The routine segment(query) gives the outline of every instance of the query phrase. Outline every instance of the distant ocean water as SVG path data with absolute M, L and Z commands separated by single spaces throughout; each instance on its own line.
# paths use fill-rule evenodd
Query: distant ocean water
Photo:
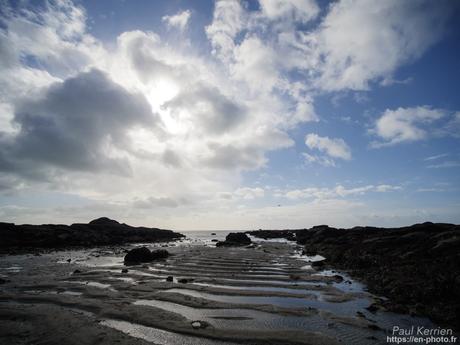
M 217 230 L 194 230 L 190 231 L 177 231 L 183 234 L 187 237 L 193 240 L 200 240 L 204 241 L 214 239 L 221 240 L 225 240 L 225 238 L 229 233 L 234 232 L 244 232 L 248 230 L 231 230 L 227 231 Z M 215 233 L 215 235 L 211 234 Z

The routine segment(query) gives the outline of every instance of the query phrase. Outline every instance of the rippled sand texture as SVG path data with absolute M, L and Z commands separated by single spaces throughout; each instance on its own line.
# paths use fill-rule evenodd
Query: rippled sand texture
M 374 344 L 385 343 L 385 330 L 395 325 L 430 325 L 427 320 L 389 313 L 381 310 L 370 312 L 367 308 L 375 298 L 364 291 L 361 285 L 342 273 L 345 281 L 337 282 L 336 272 L 315 272 L 308 263 L 311 258 L 300 256 L 298 248 L 291 243 L 261 242 L 254 248 L 217 248 L 203 242 L 185 241 L 167 248 L 173 255 L 167 260 L 150 264 L 129 267 L 127 273 L 122 273 L 123 251 L 118 248 L 106 248 L 95 250 L 60 252 L 38 256 L 29 255 L 1 257 L 0 276 L 10 282 L 0 285 L 0 344 L 141 344 L 145 343 L 166 344 L 336 344 Z M 173 282 L 165 281 L 168 276 L 173 276 Z M 178 282 L 185 278 L 187 283 Z

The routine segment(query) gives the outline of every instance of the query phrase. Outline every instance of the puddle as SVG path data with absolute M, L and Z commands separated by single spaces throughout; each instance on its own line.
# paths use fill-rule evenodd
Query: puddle
M 170 275 L 186 275 L 190 276 L 195 275 L 207 276 L 226 275 L 247 277 L 264 278 L 264 277 L 271 278 L 289 278 L 289 275 L 285 274 L 277 274 L 255 273 L 247 271 L 214 270 L 210 273 L 210 269 L 194 270 L 181 269 L 177 269 L 169 267 L 164 267 L 164 269 L 155 268 L 153 267 L 149 267 L 149 270 L 163 274 Z
M 381 344 L 384 339 L 384 332 L 376 332 L 364 327 L 353 326 L 339 322 L 330 322 L 332 321 L 319 315 L 303 316 L 288 316 L 248 309 L 224 309 L 194 308 L 175 303 L 155 300 L 137 300 L 134 304 L 154 307 L 179 314 L 190 320 L 202 320 L 208 322 L 217 329 L 232 329 L 244 331 L 271 331 L 276 330 L 318 332 L 334 337 L 344 344 L 361 344 L 366 345 L 370 343 L 368 337 L 372 336 L 377 337 Z M 350 318 L 349 321 L 353 322 L 354 318 Z
M 265 239 L 260 237 L 257 237 L 252 235 L 248 235 L 248 236 L 254 244 L 255 243 L 274 243 L 285 244 L 294 246 L 297 245 L 296 241 L 294 240 L 288 240 L 285 238 L 269 238 Z
M 270 313 L 248 309 L 239 309 L 241 308 L 229 309 L 195 308 L 171 302 L 155 300 L 138 300 L 132 304 L 155 307 L 167 311 L 177 313 L 191 320 L 204 320 L 217 328 L 228 329 L 235 329 L 258 330 L 264 329 L 269 330 L 283 329 L 284 330 L 297 330 L 301 329 L 305 330 L 309 329 L 318 331 L 318 327 L 323 328 L 327 328 L 327 323 L 316 316 L 307 317 L 278 315 Z
M 60 291 L 34 290 L 25 290 L 22 292 L 26 293 L 35 294 L 50 294 L 63 295 L 80 296 L 84 293 L 80 292 L 72 291 Z
M 361 310 L 370 305 L 369 299 L 359 298 L 349 301 L 338 303 L 305 298 L 291 297 L 259 296 L 239 296 L 219 294 L 213 294 L 194 290 L 173 288 L 174 289 L 163 290 L 167 293 L 175 293 L 220 302 L 236 304 L 261 304 L 272 305 L 287 308 L 299 309 L 304 308 L 314 308 L 329 311 L 340 315 L 349 316 L 355 316 L 357 311 Z
M 80 296 L 84 293 L 80 292 L 70 291 L 64 291 L 62 292 L 57 292 L 57 294 L 62 294 L 76 296 Z
M 143 276 L 155 278 L 164 279 L 169 275 L 167 274 L 154 274 L 137 270 L 135 270 L 129 269 L 127 274 L 130 275 L 130 274 L 133 275 Z
M 216 344 L 225 345 L 235 345 L 235 343 L 228 342 L 208 339 L 199 337 L 190 336 L 158 329 L 124 321 L 110 320 L 105 320 L 100 322 L 102 325 L 116 329 L 125 333 L 132 337 L 139 338 L 160 345 L 212 345 Z
M 294 286 L 303 286 L 320 285 L 324 286 L 327 285 L 323 282 L 315 281 L 307 281 L 279 280 L 267 280 L 247 279 L 225 278 L 216 278 L 216 280 L 221 281 L 228 281 L 242 283 L 247 283 L 252 284 L 250 283 L 267 284 L 289 285 Z
M 189 268 L 208 269 L 227 269 L 234 270 L 243 269 L 247 270 L 250 269 L 263 272 L 275 273 L 282 272 L 284 268 L 276 267 L 263 266 L 253 265 L 238 264 L 208 263 L 191 263 L 189 262 L 185 263 L 181 262 L 177 262 L 178 267 Z M 155 264 L 155 266 L 172 267 L 166 265 L 160 264 Z M 184 267 L 183 266 L 188 266 Z
M 326 258 L 320 255 L 309 256 L 307 255 L 302 255 L 302 254 L 298 252 L 295 254 L 290 256 L 290 258 L 292 258 L 305 261 L 308 262 L 316 262 L 321 261 L 326 259 Z
M 228 290 L 246 290 L 250 291 L 271 292 L 280 292 L 296 294 L 303 295 L 307 293 L 313 293 L 315 292 L 307 289 L 295 289 L 280 287 L 258 286 L 257 287 L 251 286 L 239 286 L 225 285 L 202 283 L 195 282 L 191 284 L 200 286 L 220 288 Z
M 8 267 L 0 268 L 0 270 L 4 270 L 6 274 L 13 273 L 18 273 L 22 271 L 23 269 L 23 267 L 19 266 L 12 266 Z
M 277 266 L 287 266 L 289 265 L 285 263 L 275 262 L 273 263 L 272 264 L 272 265 Z
M 343 277 L 343 281 L 339 283 L 335 282 L 332 283 L 332 285 L 342 291 L 347 292 L 366 292 L 365 285 L 355 281 L 347 274 L 342 272 L 338 272 L 334 270 L 324 270 L 313 274 L 313 276 L 320 276 L 331 277 L 337 275 L 339 275 Z
M 89 281 L 62 281 L 68 283 L 85 285 L 102 289 L 106 289 L 112 291 L 117 291 L 109 284 L 104 284 L 99 282 Z
M 134 278 L 126 277 L 113 277 L 109 279 L 118 280 L 128 283 L 135 284 L 137 283 L 135 279 Z
M 122 266 L 124 261 L 124 257 L 104 256 L 101 255 L 100 257 L 90 256 L 89 258 L 85 259 L 76 259 L 78 260 L 74 261 L 83 266 L 92 267 L 105 267 L 118 266 Z

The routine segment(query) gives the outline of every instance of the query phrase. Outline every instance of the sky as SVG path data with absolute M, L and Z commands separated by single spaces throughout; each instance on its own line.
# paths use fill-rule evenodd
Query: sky
M 307 228 L 321 223 L 343 228 L 361 225 L 402 226 L 426 221 L 460 223 L 460 99 L 458 95 L 460 75 L 460 6 L 458 1 L 283 0 L 159 1 L 99 0 L 0 1 L 0 221 L 24 224 L 87 222 L 103 215 L 129 224 L 184 230 Z

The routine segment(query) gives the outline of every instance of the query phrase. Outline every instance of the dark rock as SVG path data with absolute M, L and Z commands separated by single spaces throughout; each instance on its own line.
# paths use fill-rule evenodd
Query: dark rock
M 150 261 L 152 261 L 158 259 L 163 259 L 168 257 L 169 256 L 169 252 L 168 251 L 163 249 L 158 249 L 160 250 L 155 250 L 151 252 L 151 257 Z
M 138 227 L 133 227 L 126 224 L 121 224 L 114 220 L 103 217 L 92 221 L 87 224 L 58 225 L 53 224 L 33 225 L 17 225 L 10 223 L 4 223 L 0 222 L 0 252 L 6 253 L 33 252 L 42 248 L 51 248 L 55 249 L 60 248 L 101 246 L 104 245 L 118 245 L 126 243 L 153 242 L 162 242 L 181 239 L 183 235 L 172 231 L 154 228 Z
M 151 260 L 151 252 L 148 248 L 144 247 L 140 247 L 142 248 L 135 248 L 129 251 L 126 255 L 124 259 L 124 264 L 130 263 L 134 263 L 150 262 Z
M 128 269 L 125 268 L 121 270 L 121 273 L 128 273 Z
M 169 256 L 169 252 L 163 249 L 156 250 L 152 251 L 145 247 L 135 248 L 131 250 L 125 255 L 124 262 L 125 265 L 133 264 L 137 264 L 146 262 L 150 262 L 154 260 L 161 259 L 165 258 Z
M 0 278 L 0 284 L 10 283 L 9 282 L 11 281 L 7 279 Z
M 246 245 L 251 243 L 251 241 L 249 237 L 244 233 L 229 233 L 226 237 L 226 242 L 228 242 Z
M 325 260 L 320 260 L 322 261 L 313 261 L 311 264 L 312 268 L 317 269 L 323 269 L 325 266 Z
M 82 272 L 78 269 L 77 269 L 73 271 L 73 274 L 79 274 Z
M 372 304 L 365 308 L 370 312 L 375 313 L 379 308 L 374 302 L 373 304 Z
M 378 326 L 379 325 L 372 324 L 368 324 L 368 328 L 372 330 L 376 330 L 377 331 L 382 329 Z
M 173 276 L 168 276 L 166 279 L 166 281 L 171 282 L 173 282 Z
M 341 276 L 336 274 L 336 275 L 333 276 L 334 281 L 338 283 L 339 283 L 343 282 L 344 278 Z
M 220 241 L 216 243 L 216 247 L 225 246 L 242 246 L 251 244 L 251 241 L 249 237 L 244 233 L 229 233 L 226 237 L 226 241 Z
M 264 230 L 260 229 L 256 231 L 248 231 L 247 233 L 255 237 L 265 239 L 265 240 L 279 238 L 283 238 L 288 240 L 293 241 L 296 239 L 296 230 Z
M 314 252 L 327 258 L 327 262 L 315 262 L 311 265 L 316 269 L 322 269 L 325 265 L 349 271 L 352 277 L 356 277 L 365 283 L 369 291 L 376 295 L 385 296 L 389 299 L 380 304 L 382 308 L 395 312 L 426 316 L 445 326 L 460 329 L 460 264 L 460 225 L 428 222 L 407 227 L 397 228 L 356 227 L 351 229 L 336 229 L 325 226 L 321 226 L 296 232 L 298 244 L 304 244 L 306 251 Z M 378 307 L 370 305 L 369 311 L 375 312 Z M 347 280 L 343 283 L 352 285 L 351 281 Z
M 213 236 L 215 236 L 217 234 L 213 232 L 213 233 L 210 234 Z
M 184 284 L 188 283 L 189 281 L 189 280 L 185 278 L 180 278 L 182 279 L 178 279 L 178 282 Z
M 211 242 L 218 242 L 218 240 L 216 239 L 212 239 Z
M 100 218 L 90 221 L 89 224 L 94 225 L 114 226 L 118 226 L 121 225 L 120 223 L 115 220 L 110 219 L 106 217 L 100 217 Z

